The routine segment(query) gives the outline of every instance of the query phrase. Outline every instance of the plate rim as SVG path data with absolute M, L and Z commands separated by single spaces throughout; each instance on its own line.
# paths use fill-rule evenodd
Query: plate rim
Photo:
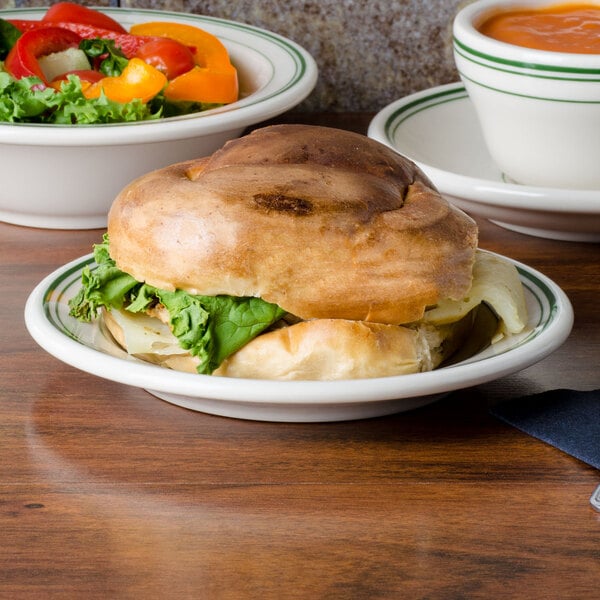
M 552 294 L 554 307 L 544 324 L 544 328 L 529 342 L 524 341 L 502 353 L 473 362 L 468 361 L 429 372 L 378 378 L 334 381 L 280 381 L 218 377 L 173 371 L 131 357 L 121 358 L 108 354 L 77 341 L 58 329 L 47 317 L 48 292 L 58 279 L 78 272 L 93 255 L 87 254 L 61 266 L 42 279 L 31 292 L 27 299 L 24 312 L 25 324 L 30 334 L 42 349 L 70 366 L 98 377 L 139 388 L 200 399 L 218 400 L 249 406 L 259 404 L 285 408 L 289 407 L 348 406 L 393 400 L 400 401 L 449 392 L 487 382 L 524 369 L 543 359 L 556 350 L 570 335 L 574 318 L 572 306 L 566 294 L 556 283 L 540 272 L 524 264 L 505 257 L 519 269 L 545 286 L 544 294 Z M 486 250 L 481 250 L 493 255 L 502 256 Z M 119 370 L 126 363 L 128 368 Z

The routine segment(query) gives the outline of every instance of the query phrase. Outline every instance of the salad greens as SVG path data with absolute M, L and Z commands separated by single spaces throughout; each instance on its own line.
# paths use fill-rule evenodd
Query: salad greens
M 80 42 L 79 48 L 84 51 L 88 58 L 95 59 L 102 59 L 98 70 L 106 76 L 116 76 L 120 75 L 127 65 L 128 60 L 121 50 L 116 47 L 114 40 L 102 39 L 85 39 Z
M 147 104 L 138 99 L 123 103 L 111 101 L 102 93 L 99 98 L 86 98 L 83 93 L 80 78 L 76 75 L 68 75 L 58 90 L 45 86 L 41 79 L 32 76 L 16 79 L 7 72 L 2 61 L 22 34 L 14 25 L 0 18 L 0 122 L 15 123 L 37 123 L 67 125 L 85 125 L 118 123 L 153 120 L 208 110 L 221 104 L 193 102 L 172 102 L 165 99 L 164 94 L 160 93 Z M 128 64 L 128 59 L 112 39 L 82 39 L 79 47 L 102 74 L 108 77 L 119 76 Z
M 94 246 L 95 269 L 85 268 L 82 274 L 82 287 L 77 294 L 69 303 L 71 315 L 83 321 L 92 321 L 100 308 L 113 309 L 124 309 L 133 313 L 143 312 L 156 304 L 161 304 L 168 310 L 171 330 L 182 347 L 201 360 L 197 369 L 200 374 L 211 374 L 223 360 L 238 350 L 286 314 L 280 307 L 255 297 L 209 296 L 192 295 L 182 290 L 167 291 L 139 282 L 129 275 L 119 270 L 109 255 L 109 239 L 105 233 L 103 243 Z
M 70 75 L 58 91 L 44 86 L 38 77 L 28 77 L 17 80 L 4 71 L 0 69 L 0 121 L 14 123 L 88 124 L 113 123 L 158 119 L 162 116 L 162 108 L 159 102 L 146 104 L 137 99 L 123 104 L 111 101 L 103 95 L 96 99 L 85 99 L 81 89 L 81 83 L 78 77 Z
M 38 77 L 14 78 L 4 70 L 3 63 L 0 63 L 0 121 L 14 123 L 91 124 L 116 123 L 157 119 L 163 116 L 163 102 L 159 97 L 148 105 L 137 99 L 124 104 L 111 101 L 103 95 L 95 99 L 87 99 L 83 94 L 79 77 L 70 74 L 58 90 L 46 87 Z M 115 45 L 114 40 L 84 39 L 79 46 L 92 61 L 101 57 L 100 71 L 108 76 L 119 75 L 128 63 L 128 59 L 124 55 Z M 0 56 L 5 55 L 21 33 L 12 24 L 0 19 L 0 50 L 6 49 Z

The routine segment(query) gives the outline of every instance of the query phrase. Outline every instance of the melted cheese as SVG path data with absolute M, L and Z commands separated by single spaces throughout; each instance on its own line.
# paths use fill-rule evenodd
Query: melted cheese
M 122 331 L 124 345 L 130 354 L 154 354 L 162 356 L 187 355 L 189 352 L 180 347 L 176 337 L 172 333 L 168 325 L 156 318 L 140 313 L 131 313 L 125 310 L 119 310 L 113 309 L 110 314 Z
M 473 283 L 468 295 L 459 301 L 443 300 L 425 313 L 423 320 L 437 326 L 457 321 L 481 303 L 485 302 L 496 314 L 500 320 L 503 333 L 514 334 L 520 332 L 524 329 L 527 322 L 527 310 L 523 287 L 516 268 L 512 263 L 487 253 L 477 252 L 473 272 Z

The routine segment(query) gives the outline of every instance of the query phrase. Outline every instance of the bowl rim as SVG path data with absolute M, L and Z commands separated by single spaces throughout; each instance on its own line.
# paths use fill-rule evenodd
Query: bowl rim
M 317 62 L 305 48 L 292 40 L 274 32 L 252 25 L 227 19 L 177 11 L 112 7 L 98 7 L 105 13 L 117 19 L 127 16 L 142 20 L 160 19 L 176 21 L 180 20 L 226 28 L 234 33 L 240 31 L 288 54 L 296 69 L 289 79 L 277 89 L 267 89 L 263 87 L 231 104 L 202 112 L 157 120 L 126 123 L 83 125 L 36 124 L 0 122 L 0 144 L 47 146 L 75 146 L 149 143 L 188 138 L 236 130 L 276 116 L 295 106 L 307 97 L 315 87 L 318 77 Z M 39 16 L 45 12 L 46 7 L 0 9 L 0 18 L 30 18 Z M 273 63 L 273 72 L 278 66 Z
M 529 48 L 500 41 L 480 33 L 476 27 L 484 17 L 506 10 L 535 8 L 563 4 L 557 0 L 474 0 L 476 1 L 460 9 L 454 17 L 452 29 L 453 41 L 456 49 L 491 63 L 537 71 L 571 73 L 583 75 L 600 75 L 600 54 L 582 54 L 551 51 Z M 600 10 L 600 0 L 587 0 L 589 4 L 597 5 Z

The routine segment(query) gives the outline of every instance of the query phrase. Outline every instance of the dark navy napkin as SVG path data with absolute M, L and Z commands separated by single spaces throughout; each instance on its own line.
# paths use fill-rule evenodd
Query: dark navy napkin
M 490 409 L 491 414 L 522 431 L 555 447 L 600 470 L 600 390 L 586 391 L 578 391 L 559 389 L 520 398 L 501 403 Z

